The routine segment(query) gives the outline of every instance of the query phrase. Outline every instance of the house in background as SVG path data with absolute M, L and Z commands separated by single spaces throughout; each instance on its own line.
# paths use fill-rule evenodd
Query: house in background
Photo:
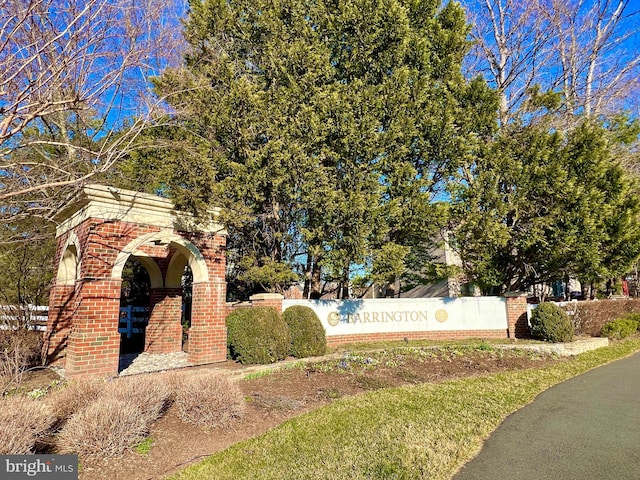
M 382 285 L 374 284 L 359 290 L 355 288 L 351 288 L 351 297 L 367 299 L 382 298 L 433 298 L 444 297 L 477 296 L 481 295 L 479 288 L 467 282 L 462 271 L 462 262 L 456 252 L 450 248 L 445 236 L 439 239 L 436 246 L 426 252 L 431 264 L 438 264 L 441 270 L 449 273 L 445 279 L 441 277 L 429 283 L 423 283 L 402 291 L 406 286 L 403 281 L 399 280 L 389 285 Z M 304 284 L 295 284 L 284 292 L 285 299 L 303 299 Z M 337 299 L 338 285 L 327 284 L 326 292 L 321 298 L 325 300 Z M 421 276 L 428 278 L 429 275 L 424 272 L 414 272 L 413 276 L 417 278 Z

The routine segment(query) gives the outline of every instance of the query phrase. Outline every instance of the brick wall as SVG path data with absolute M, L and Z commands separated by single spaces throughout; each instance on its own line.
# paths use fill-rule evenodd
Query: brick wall
M 527 303 L 526 294 L 518 293 L 505 293 L 506 302 L 508 325 L 508 337 L 512 339 L 522 338 L 526 338 L 530 337 L 530 331 L 527 319 Z
M 120 338 L 118 331 L 118 323 L 120 299 L 120 281 L 99 279 L 82 281 L 78 289 L 78 305 L 73 318 L 73 324 L 69 338 L 65 366 L 66 376 L 70 378 L 98 376 L 108 376 L 117 375 L 119 358 Z
M 367 334 L 339 335 L 327 336 L 327 346 L 334 346 L 352 343 L 365 342 L 390 341 L 411 340 L 460 340 L 476 338 L 493 339 L 502 339 L 507 338 L 505 330 L 461 330 L 459 331 L 435 331 L 413 332 L 402 332 Z
M 189 361 L 193 364 L 200 364 L 218 362 L 226 360 L 226 347 L 227 333 L 225 320 L 227 312 L 226 299 L 226 258 L 225 254 L 226 238 L 221 236 L 215 236 L 188 234 L 188 238 L 200 251 L 204 257 L 207 265 L 209 282 L 193 283 L 192 300 L 191 326 L 189 330 Z
M 182 327 L 181 323 L 182 309 L 182 288 L 154 288 L 150 290 L 150 299 L 149 306 L 150 310 L 149 321 L 146 329 L 145 342 L 145 351 L 149 353 L 167 353 L 178 352 L 182 350 Z
M 73 322 L 74 315 L 77 308 L 77 302 L 75 296 L 75 285 L 55 285 L 50 289 L 47 328 L 44 345 L 44 354 L 48 364 L 63 366 L 65 361 L 66 351 Z
M 226 284 L 218 282 L 204 282 L 193 285 L 193 297 L 191 323 L 189 331 L 189 362 L 193 364 L 201 364 L 222 361 L 226 360 L 226 339 L 227 333 L 225 321 L 226 311 L 226 304 L 224 300 L 226 292 Z

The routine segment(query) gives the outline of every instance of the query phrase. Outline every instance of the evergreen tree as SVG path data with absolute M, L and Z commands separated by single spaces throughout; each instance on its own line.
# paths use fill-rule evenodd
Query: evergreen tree
M 267 289 L 260 268 L 283 272 L 276 264 L 297 268 L 305 279 L 308 296 L 319 296 L 323 277 L 341 285 L 344 297 L 355 265 L 384 269 L 370 272 L 389 279 L 401 273 L 442 223 L 433 201 L 443 194 L 447 179 L 473 157 L 495 128 L 496 97 L 481 80 L 464 81 L 460 63 L 469 47 L 466 38 L 469 30 L 462 9 L 454 2 L 442 7 L 434 0 L 337 1 L 333 0 L 207 0 L 193 1 L 184 32 L 191 47 L 183 69 L 168 70 L 155 82 L 158 94 L 166 97 L 175 114 L 176 127 L 156 132 L 156 141 L 167 148 L 134 158 L 132 171 L 155 171 L 153 186 L 168 192 L 180 206 L 200 210 L 211 204 L 223 207 L 229 231 L 230 264 L 241 269 L 245 282 L 253 277 Z M 395 253 L 382 262 L 372 260 L 391 251 Z
M 612 155 L 615 138 L 604 126 L 586 120 L 566 134 L 537 125 L 506 128 L 489 149 L 485 157 L 470 168 L 471 176 L 454 186 L 454 209 L 458 222 L 453 238 L 471 278 L 487 291 L 495 287 L 501 292 L 509 290 L 523 290 L 532 285 L 573 276 L 589 282 L 624 274 L 640 255 L 640 203 L 632 180 Z

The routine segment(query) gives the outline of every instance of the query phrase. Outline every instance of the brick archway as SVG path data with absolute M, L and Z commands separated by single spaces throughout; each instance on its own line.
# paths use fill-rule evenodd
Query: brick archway
M 63 214 L 57 232 L 56 283 L 51 290 L 46 352 L 48 361 L 65 367 L 67 376 L 112 376 L 118 373 L 120 338 L 118 327 L 122 270 L 127 260 L 132 256 L 141 261 L 151 277 L 150 316 L 144 350 L 153 354 L 181 351 L 181 318 L 182 290 L 178 281 L 186 264 L 194 274 L 189 360 L 193 365 L 226 360 L 225 299 L 226 295 L 225 268 L 226 233 L 216 221 L 199 222 L 187 213 L 174 210 L 170 201 L 161 197 L 98 185 L 86 186 L 80 197 Z M 218 213 L 212 210 L 212 219 Z

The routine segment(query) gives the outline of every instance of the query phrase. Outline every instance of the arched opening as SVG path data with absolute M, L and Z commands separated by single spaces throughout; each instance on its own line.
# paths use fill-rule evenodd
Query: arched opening
M 120 336 L 120 355 L 134 355 L 143 352 L 145 348 L 145 340 L 146 328 L 149 317 L 149 308 L 151 281 L 149 273 L 139 258 L 132 255 L 127 261 L 122 272 L 122 278 L 120 302 L 120 315 L 118 329 Z
M 182 350 L 188 353 L 188 337 L 191 326 L 192 301 L 193 295 L 192 296 L 193 274 L 191 268 L 187 265 L 185 265 L 181 280 L 182 290 L 182 315 L 181 319 L 182 331 Z
M 192 294 L 192 287 L 194 279 L 193 271 L 190 266 L 187 256 L 182 252 L 179 249 L 172 258 L 169 264 L 165 284 L 170 288 L 180 288 L 182 300 L 181 307 L 182 345 L 182 351 L 188 352 L 188 341 L 189 329 L 191 328 Z
M 60 262 L 57 276 L 56 283 L 60 285 L 73 285 L 78 277 L 78 251 L 75 244 L 69 244 L 65 249 Z
M 183 268 L 178 268 L 178 264 L 183 263 L 188 264 L 193 273 L 194 283 L 205 282 L 209 281 L 209 275 L 207 265 L 201 252 L 189 241 L 175 234 L 169 232 L 161 231 L 162 232 L 151 233 L 138 238 L 126 246 L 120 253 L 116 259 L 112 272 L 112 279 L 122 279 L 122 270 L 129 256 L 133 253 L 138 252 L 140 247 L 151 244 L 160 245 L 169 245 L 175 249 L 179 255 L 175 255 L 171 260 L 168 270 L 164 286 L 168 288 L 180 287 Z M 154 281 L 153 272 L 150 271 L 152 275 L 152 282 Z

